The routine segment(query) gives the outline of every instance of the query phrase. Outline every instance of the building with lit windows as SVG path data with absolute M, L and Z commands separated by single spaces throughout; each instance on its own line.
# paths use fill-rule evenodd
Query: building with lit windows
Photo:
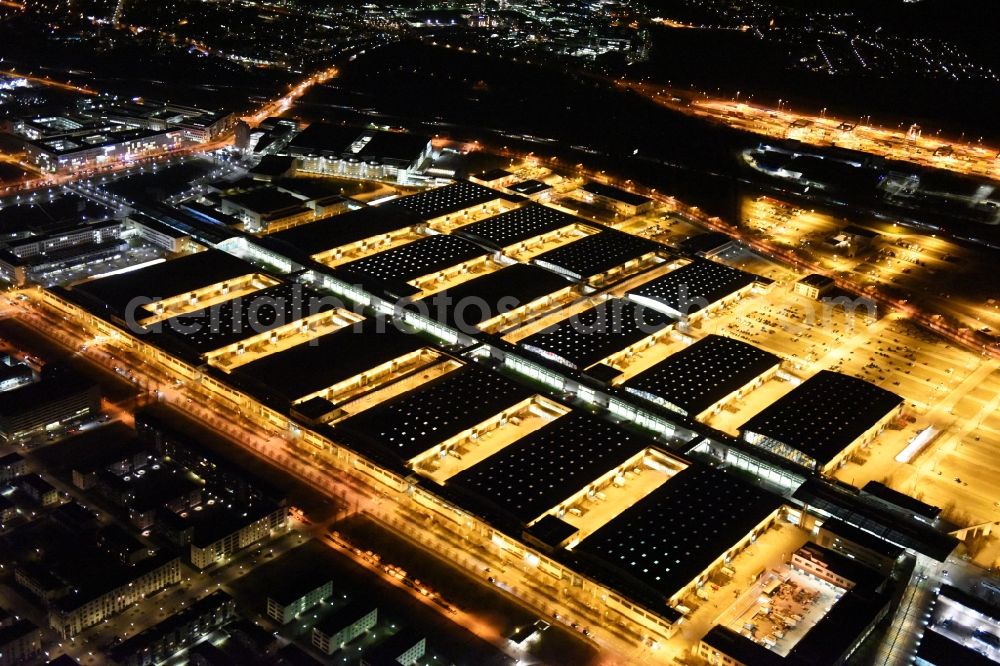
M 388 180 L 404 183 L 420 172 L 422 164 L 434 153 L 430 137 L 407 133 L 353 128 L 317 121 L 292 138 L 286 151 L 297 158 L 297 168 L 304 172 L 333 176 L 375 180 Z
M 199 511 L 187 511 L 185 516 L 164 515 L 165 525 L 176 541 L 186 546 L 190 563 L 197 569 L 204 569 L 224 561 L 243 548 L 283 533 L 287 527 L 287 506 L 261 499 L 247 506 L 239 507 L 216 504 Z
M 43 431 L 66 426 L 96 416 L 100 410 L 100 389 L 98 385 L 68 369 L 46 366 L 41 373 L 41 381 L 0 393 L 0 438 L 10 442 Z
M 426 654 L 426 638 L 414 630 L 403 629 L 362 654 L 360 661 L 360 666 L 386 666 L 391 665 L 410 666 L 417 663 L 419 659 Z
M 235 600 L 225 592 L 218 590 L 206 596 L 193 601 L 185 608 L 110 648 L 109 653 L 114 663 L 124 666 L 149 666 L 163 662 L 186 647 L 199 641 L 237 617 Z
M 270 592 L 267 599 L 267 615 L 282 625 L 287 624 L 300 614 L 312 608 L 329 597 L 333 591 L 332 580 L 323 574 L 310 571 L 289 580 L 282 581 L 281 587 Z
M 360 637 L 375 627 L 378 620 L 378 609 L 367 602 L 358 601 L 349 603 L 321 621 L 313 628 L 311 640 L 313 646 L 323 654 L 330 655 L 345 647 L 354 640 Z
M 147 558 L 132 566 L 106 570 L 103 576 L 88 578 L 86 586 L 76 587 L 71 593 L 56 600 L 50 610 L 49 618 L 50 626 L 64 638 L 69 638 L 141 601 L 146 595 L 160 590 L 181 580 L 180 558 L 176 554 L 164 553 Z

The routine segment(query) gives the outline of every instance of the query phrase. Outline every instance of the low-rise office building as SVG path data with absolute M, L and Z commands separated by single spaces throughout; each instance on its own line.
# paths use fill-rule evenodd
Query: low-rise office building
M 100 409 L 100 390 L 97 384 L 67 369 L 47 367 L 43 369 L 41 381 L 10 391 L 0 393 L 0 439 L 8 441 L 16 440 L 44 430 L 64 426 L 97 415 Z
M 796 282 L 794 288 L 795 292 L 814 300 L 818 300 L 831 291 L 835 286 L 835 279 L 821 274 L 812 273 L 802 278 Z

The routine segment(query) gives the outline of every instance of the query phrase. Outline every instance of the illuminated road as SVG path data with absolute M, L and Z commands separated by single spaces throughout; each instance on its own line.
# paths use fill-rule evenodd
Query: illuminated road
M 352 511 L 359 511 L 378 518 L 397 532 L 402 526 L 413 527 L 423 520 L 422 511 L 418 511 L 405 495 L 388 495 L 383 487 L 376 488 L 369 477 L 348 466 L 333 467 L 326 459 L 307 455 L 273 430 L 265 430 L 236 410 L 229 409 L 198 382 L 182 381 L 165 368 L 133 356 L 128 349 L 115 347 L 112 340 L 93 338 L 82 330 L 79 325 L 43 307 L 37 307 L 33 298 L 25 302 L 7 297 L 0 307 L 0 316 L 15 316 L 29 325 L 36 331 L 107 371 L 114 372 L 133 382 L 148 398 L 174 407 L 243 449 L 288 472 L 324 495 L 337 499 Z M 465 613 L 443 614 L 505 652 L 511 649 L 501 635 L 501 629 L 487 620 Z M 422 524 L 419 541 L 432 553 L 466 553 L 450 531 Z M 553 598 L 552 608 L 563 618 L 575 618 L 599 624 L 602 616 L 584 601 L 568 597 L 561 603 Z M 610 655 L 635 654 L 639 650 L 651 655 L 648 649 L 617 639 L 609 633 L 593 638 L 598 639 L 604 652 Z M 509 571 L 509 581 L 517 575 L 523 576 L 522 589 L 536 585 L 531 579 L 531 572 L 511 566 L 506 569 L 504 557 L 490 561 Z M 608 665 L 635 663 L 632 659 L 621 656 L 605 661 Z M 426 598 L 414 589 L 410 592 L 427 603 Z
M 861 151 L 893 159 L 970 175 L 1000 178 L 1000 148 L 962 139 L 953 140 L 936 134 L 924 135 L 919 130 L 901 127 L 889 128 L 872 125 L 869 115 L 853 120 L 832 117 L 824 113 L 812 115 L 733 100 L 691 96 L 691 92 L 679 92 L 648 84 L 618 81 L 619 86 L 630 89 L 670 109 L 776 139 L 792 139 L 818 146 L 834 146 Z
M 80 179 L 112 174 L 138 166 L 151 164 L 161 160 L 192 155 L 203 155 L 233 145 L 235 133 L 231 130 L 217 139 L 203 143 L 196 143 L 183 147 L 126 155 L 114 162 L 91 166 L 74 172 L 59 174 L 48 174 L 23 179 L 18 183 L 10 183 L 0 191 L 0 196 L 26 192 L 33 189 L 66 185 Z M 288 92 L 273 100 L 262 105 L 241 119 L 255 127 L 266 118 L 280 114 L 286 110 L 312 87 L 324 83 L 338 75 L 337 67 L 330 67 L 312 75 L 289 88 Z M 68 85 L 48 81 L 49 85 L 64 86 Z
M 55 81 L 46 76 L 36 76 L 30 73 L 21 73 L 14 70 L 0 70 L 0 76 L 4 76 L 12 78 L 20 78 L 47 87 L 88 95 L 97 95 L 98 92 L 89 88 L 75 85 L 70 82 Z

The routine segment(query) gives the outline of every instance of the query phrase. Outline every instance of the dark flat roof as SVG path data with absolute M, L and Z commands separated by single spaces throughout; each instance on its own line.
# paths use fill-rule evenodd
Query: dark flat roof
M 174 634 L 204 615 L 212 612 L 228 603 L 232 603 L 232 597 L 222 590 L 217 590 L 208 595 L 193 601 L 184 608 L 168 616 L 163 620 L 132 636 L 109 650 L 110 655 L 120 664 L 133 655 L 138 655 L 147 650 L 156 642 Z M 186 637 L 180 642 L 188 642 Z M 193 637 L 189 642 L 194 642 Z
M 650 446 L 649 440 L 627 432 L 604 420 L 581 411 L 572 411 L 515 442 L 495 454 L 449 479 L 446 485 L 456 485 L 511 514 L 523 523 L 527 524 L 597 479 Z
M 532 335 L 519 342 L 522 348 L 576 369 L 583 369 L 676 322 L 675 318 L 623 299 L 610 299 Z
M 411 459 L 443 441 L 473 426 L 515 404 L 530 397 L 534 392 L 498 374 L 475 365 L 467 365 L 425 384 L 421 387 L 345 419 L 334 427 L 334 434 L 346 434 L 364 448 L 375 447 L 376 452 L 386 451 L 404 461 Z
M 178 518 L 177 525 L 184 527 L 194 527 L 190 543 L 196 547 L 203 548 L 281 509 L 281 505 L 268 499 L 258 498 L 252 502 L 235 506 L 230 506 L 218 503 L 212 506 L 207 506 L 201 511 L 189 511 L 186 518 Z
M 280 191 L 273 187 L 263 187 L 245 192 L 225 196 L 224 200 L 259 214 L 266 215 L 273 213 L 303 207 L 303 201 L 287 193 Z
M 799 641 L 790 651 L 788 655 L 796 665 L 820 666 L 843 663 L 841 659 L 869 626 L 888 602 L 884 595 L 875 595 L 871 597 L 858 593 L 852 589 L 841 597 L 833 606 Z
M 862 491 L 903 509 L 932 521 L 941 513 L 941 508 L 925 503 L 910 496 L 895 490 L 877 481 L 872 480 L 865 484 Z
M 822 528 L 839 538 L 846 540 L 887 557 L 895 558 L 904 552 L 904 548 L 883 539 L 875 535 L 848 524 L 837 518 L 829 518 L 823 522 Z
M 903 398 L 861 379 L 826 370 L 822 370 L 740 426 L 741 433 L 752 432 L 770 438 L 795 449 L 817 460 L 820 465 L 826 464 L 864 432 L 903 402 Z
M 582 188 L 585 191 L 594 195 L 616 200 L 627 204 L 637 206 L 650 203 L 653 199 L 636 194 L 614 186 L 607 185 L 592 181 L 588 181 Z
M 573 552 L 587 557 L 595 566 L 594 575 L 614 583 L 623 580 L 637 580 L 666 599 L 690 582 L 782 504 L 782 500 L 732 475 L 695 463 L 676 474 L 665 483 L 579 543 Z
M 504 194 L 469 181 L 457 181 L 451 184 L 396 199 L 382 205 L 408 210 L 424 220 L 433 219 L 502 198 L 508 198 Z
M 580 529 L 549 513 L 525 530 L 524 534 L 552 548 L 556 547 L 561 543 L 579 531 Z
M 304 396 L 334 385 L 364 371 L 426 346 L 425 342 L 417 336 L 401 332 L 390 324 L 369 318 L 361 326 L 351 325 L 283 351 L 263 357 L 233 370 L 232 374 L 241 384 L 246 383 L 249 390 L 271 396 L 288 403 Z
M 712 261 L 697 259 L 690 263 L 629 292 L 628 296 L 661 305 L 674 312 L 687 315 L 697 312 L 755 282 L 756 276 Z
M 380 235 L 409 227 L 413 227 L 420 223 L 419 219 L 402 210 L 380 207 L 367 206 L 363 208 L 295 227 L 269 235 L 271 239 L 288 243 L 307 254 L 312 255 Z
M 539 180 L 529 179 L 515 184 L 508 187 L 508 189 L 524 196 L 529 196 L 552 188 L 552 186 Z
M 485 182 L 489 182 L 502 179 L 514 175 L 510 172 L 500 168 L 494 168 L 475 174 L 475 178 L 476 178 Z
M 375 159 L 408 164 L 414 161 L 426 148 L 430 140 L 430 136 L 399 132 L 381 131 L 365 131 L 363 135 L 371 138 L 357 155 L 363 159 Z
M 169 261 L 133 271 L 101 278 L 75 286 L 72 290 L 97 301 L 116 314 L 123 315 L 131 299 L 138 297 L 146 297 L 156 300 L 175 296 L 240 276 L 260 272 L 254 266 L 225 252 L 214 249 L 180 257 Z
M 917 650 L 917 657 L 934 666 L 995 666 L 995 662 L 971 648 L 956 642 L 932 629 L 928 629 L 924 632 Z
M 834 284 L 835 280 L 832 278 L 821 274 L 813 273 L 802 278 L 798 281 L 799 283 L 818 288 L 823 288 Z
M 346 627 L 353 624 L 378 608 L 372 600 L 358 599 L 349 602 L 321 620 L 315 625 L 315 629 L 328 636 L 332 636 Z
M 306 154 L 332 154 L 341 155 L 362 133 L 361 129 L 354 127 L 348 127 L 336 124 L 324 122 L 315 122 L 291 139 L 288 146 L 291 153 Z
M 915 550 L 942 563 L 958 544 L 957 539 L 903 513 L 889 509 L 884 504 L 848 485 L 819 477 L 813 476 L 807 478 L 793 494 L 794 498 L 893 543 Z
M 55 603 L 56 607 L 64 611 L 72 611 L 78 609 L 108 592 L 135 580 L 148 573 L 160 568 L 177 559 L 177 554 L 171 551 L 161 551 L 130 566 L 123 565 L 108 556 L 97 565 L 87 566 L 86 571 L 78 570 L 79 575 L 73 582 L 77 587 L 69 594 L 58 599 Z
M 283 283 L 235 298 L 195 312 L 168 319 L 160 324 L 162 332 L 153 337 L 166 336 L 198 355 L 211 351 L 298 320 L 304 317 L 334 309 L 321 293 L 299 283 Z
M 435 234 L 389 250 L 343 264 L 339 269 L 353 273 L 361 273 L 380 280 L 392 280 L 407 281 L 445 269 L 486 254 L 485 250 L 470 242 L 454 236 L 439 234 Z
M 288 605 L 331 582 L 332 578 L 329 574 L 321 570 L 311 569 L 297 569 L 286 573 L 291 574 L 282 577 L 281 584 L 269 590 L 268 597 L 282 605 Z
M 461 227 L 453 233 L 498 249 L 532 238 L 541 234 L 575 224 L 585 224 L 582 219 L 556 209 L 531 202 L 509 211 Z
M 363 653 L 362 660 L 366 663 L 379 666 L 394 666 L 400 663 L 397 658 L 426 638 L 425 634 L 412 627 L 403 627 L 400 631 L 381 641 L 373 647 Z
M 48 377 L 43 376 L 41 381 L 28 384 L 12 390 L 0 392 L 0 416 L 15 415 L 36 410 L 44 406 L 94 388 L 96 384 L 87 378 L 67 369 Z
M 781 363 L 781 358 L 739 340 L 718 335 L 710 334 L 637 375 L 622 384 L 631 392 L 665 401 L 682 409 L 689 415 L 699 414 L 726 396 L 749 383 L 762 374 Z
M 466 282 L 415 302 L 417 307 L 427 307 L 430 317 L 464 330 L 468 330 L 502 313 L 527 304 L 572 285 L 569 281 L 554 273 L 531 265 L 517 263 Z
M 1000 607 L 993 604 L 951 585 L 942 585 L 939 591 L 939 595 L 952 600 L 999 623 L 1000 621 Z
M 732 237 L 720 232 L 710 232 L 693 235 L 678 244 L 678 248 L 683 252 L 693 254 L 711 252 L 733 241 Z
M 701 641 L 739 662 L 748 666 L 783 666 L 787 663 L 783 657 L 750 639 L 722 625 L 716 625 L 702 637 Z
M 605 229 L 599 232 L 548 251 L 534 258 L 534 262 L 543 266 L 552 266 L 562 270 L 576 278 L 583 280 L 606 272 L 629 261 L 650 253 L 667 250 L 663 246 L 643 238 L 611 229 Z

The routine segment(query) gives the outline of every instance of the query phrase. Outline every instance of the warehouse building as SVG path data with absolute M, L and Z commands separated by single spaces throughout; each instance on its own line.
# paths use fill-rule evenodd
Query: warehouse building
M 627 391 L 685 416 L 700 420 L 732 401 L 741 397 L 776 374 L 781 362 L 780 358 L 741 341 L 723 336 L 710 334 L 623 383 Z
M 581 239 L 555 248 L 535 257 L 533 262 L 544 268 L 558 272 L 573 280 L 591 282 L 632 273 L 652 264 L 657 257 L 669 256 L 669 252 L 665 247 L 646 239 L 610 229 L 604 229 L 598 233 L 585 236 Z
M 520 342 L 520 346 L 527 351 L 575 370 L 585 371 L 599 379 L 606 380 L 619 374 L 618 370 L 610 366 L 593 367 L 611 356 L 651 346 L 658 340 L 669 333 L 677 322 L 676 318 L 623 299 L 609 299 L 531 335 Z
M 518 198 L 468 181 L 457 181 L 451 184 L 395 199 L 382 205 L 396 209 L 405 210 L 418 217 L 430 226 L 444 229 L 468 220 L 470 213 L 497 212 L 511 208 L 519 203 Z
M 408 308 L 417 311 L 466 334 L 509 328 L 532 315 L 552 308 L 575 295 L 576 286 L 559 275 L 531 265 L 517 263 L 462 283 L 412 303 Z
M 629 433 L 605 421 L 581 411 L 572 411 L 538 429 L 477 464 L 448 479 L 447 486 L 457 488 L 475 501 L 492 505 L 493 511 L 507 514 L 526 527 L 548 514 L 561 518 L 583 497 L 592 497 L 631 469 L 641 465 L 650 443 L 646 438 Z
M 318 122 L 311 125 L 289 141 L 287 152 L 296 157 L 296 165 L 299 171 L 330 176 L 399 182 L 406 183 L 421 172 L 424 162 L 434 154 L 431 138 L 425 135 L 367 129 L 363 130 L 329 123 Z
M 769 450 L 810 469 L 825 473 L 839 467 L 858 449 L 868 445 L 902 410 L 904 400 L 899 396 L 860 379 L 830 371 L 822 370 L 743 424 L 740 429 L 742 438 L 751 444 Z
M 682 318 L 691 319 L 739 299 L 750 291 L 760 277 L 714 262 L 698 259 L 684 265 L 629 292 L 627 297 L 648 307 Z
M 272 241 L 285 243 L 323 263 L 332 266 L 379 251 L 389 249 L 400 243 L 415 239 L 417 228 L 423 224 L 420 219 L 402 210 L 385 207 L 365 207 L 275 233 L 268 236 Z
M 128 326 L 130 315 L 134 321 L 167 312 L 167 306 L 178 302 L 190 310 L 200 309 L 199 299 L 233 291 L 253 279 L 259 270 L 251 264 L 219 250 L 209 250 L 179 257 L 173 260 L 124 273 L 108 276 L 74 286 L 72 292 L 96 312 Z
M 652 629 L 669 635 L 676 630 L 678 621 L 689 611 L 682 603 L 684 598 L 706 583 L 713 572 L 746 547 L 777 521 L 783 503 L 781 499 L 733 476 L 701 465 L 693 465 L 678 472 L 667 481 L 580 542 L 572 551 L 578 570 L 618 592 L 607 599 L 609 608 L 642 623 L 644 616 Z M 648 616 L 636 612 L 635 603 L 651 612 Z
M 306 335 L 319 325 L 332 322 L 336 311 L 331 298 L 307 286 L 297 283 L 282 282 L 232 299 L 213 303 L 207 307 L 158 322 L 150 334 L 157 344 L 197 363 L 202 359 L 211 360 L 228 353 L 241 356 L 256 345 L 276 343 L 290 334 Z
M 246 230 L 253 232 L 272 231 L 290 227 L 313 219 L 315 212 L 306 206 L 303 200 L 271 187 L 263 187 L 240 193 L 226 196 L 221 201 L 221 212 L 235 217 L 243 221 Z
M 698 656 L 713 666 L 744 664 L 748 666 L 835 666 L 846 663 L 862 643 L 892 610 L 892 594 L 888 586 L 888 574 L 878 572 L 845 556 L 814 544 L 807 544 L 792 554 L 790 566 L 810 579 L 824 582 L 836 590 L 832 604 L 815 623 L 782 636 L 780 648 L 760 637 L 752 638 L 725 626 L 717 625 L 704 636 L 698 646 Z
M 535 392 L 497 374 L 475 365 L 467 365 L 350 417 L 335 426 L 333 434 L 376 461 L 383 461 L 393 468 L 411 467 L 427 455 L 439 455 L 457 441 L 471 436 L 477 437 L 497 427 L 519 411 L 528 408 L 533 400 Z
M 435 234 L 404 245 L 343 264 L 340 269 L 347 273 L 357 273 L 373 279 L 387 282 L 396 281 L 416 284 L 418 278 L 425 278 L 423 282 L 441 281 L 446 274 L 456 271 L 469 271 L 473 265 L 484 263 L 487 254 L 481 247 L 455 236 Z
M 488 218 L 460 226 L 453 233 L 488 247 L 507 252 L 521 252 L 549 241 L 570 237 L 573 231 L 584 231 L 594 234 L 597 230 L 587 225 L 579 218 L 554 208 L 533 203 L 528 203 L 519 207 Z
M 263 356 L 231 371 L 231 381 L 261 397 L 267 403 L 283 412 L 288 412 L 293 405 L 318 397 L 331 403 L 328 410 L 353 395 L 370 390 L 391 379 L 427 366 L 439 358 L 418 336 L 401 332 L 389 323 L 373 318 L 355 326 L 348 326 L 290 348 Z

